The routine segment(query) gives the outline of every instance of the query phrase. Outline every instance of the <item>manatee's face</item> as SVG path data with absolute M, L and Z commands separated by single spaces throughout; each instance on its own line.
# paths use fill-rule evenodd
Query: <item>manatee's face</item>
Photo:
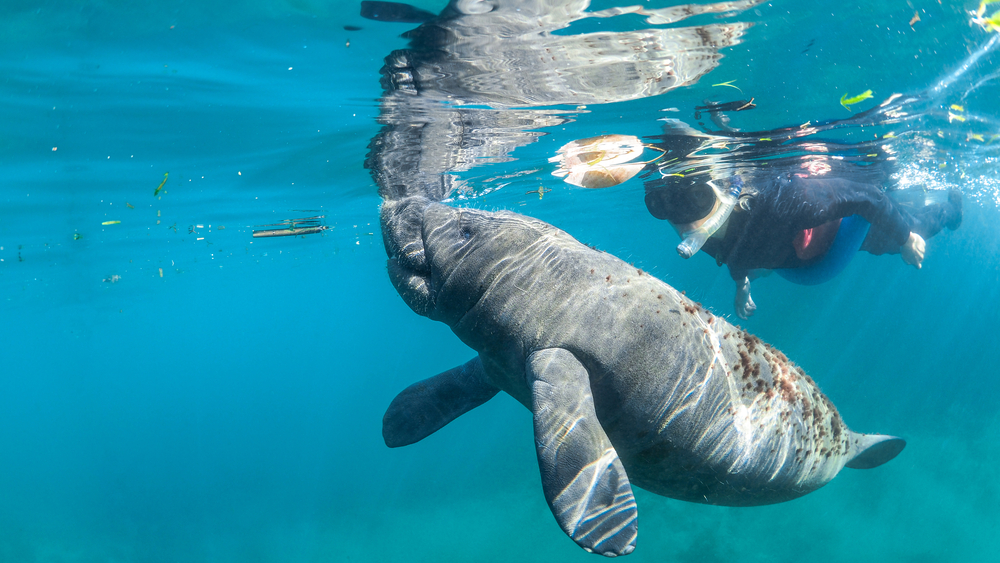
M 431 286 L 436 295 L 436 318 L 448 323 L 469 311 L 498 276 L 508 269 L 532 267 L 517 259 L 527 247 L 538 240 L 542 233 L 536 220 L 510 213 L 493 213 L 470 209 L 458 209 L 440 204 L 431 204 L 425 209 L 423 232 L 425 255 L 431 271 Z
M 528 218 L 508 213 L 493 213 L 472 209 L 461 209 L 439 204 L 432 204 L 425 210 L 423 231 L 425 251 L 434 275 L 446 276 L 458 267 L 469 274 L 486 270 L 537 239 L 539 234 Z

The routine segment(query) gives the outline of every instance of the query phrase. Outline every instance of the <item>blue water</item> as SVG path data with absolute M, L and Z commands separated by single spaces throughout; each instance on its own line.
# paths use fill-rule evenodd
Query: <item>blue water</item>
M 5 2 L 0 9 L 0 523 L 0 562 L 595 561 L 563 535 L 542 498 L 529 412 L 503 394 L 416 445 L 389 451 L 381 440 L 381 416 L 394 395 L 413 382 L 467 361 L 473 354 L 444 326 L 411 313 L 388 282 L 378 219 L 378 191 L 362 162 L 378 129 L 379 70 L 388 52 L 407 46 L 399 35 L 415 25 L 362 20 L 355 2 L 283 1 L 118 3 L 62 0 L 43 3 Z M 774 276 L 753 283 L 758 313 L 742 325 L 784 351 L 816 380 L 854 430 L 904 436 L 909 447 L 894 461 L 871 471 L 845 471 L 823 489 L 792 502 L 759 508 L 727 508 L 687 504 L 638 490 L 640 538 L 630 561 L 1000 561 L 1000 406 L 1000 341 L 994 328 L 1000 305 L 1000 219 L 995 154 L 970 140 L 919 162 L 928 169 L 941 168 L 966 197 L 963 226 L 928 240 L 928 256 L 919 272 L 893 256 L 859 255 L 839 278 L 817 287 L 796 286 Z M 507 208 L 539 217 L 660 277 L 735 322 L 732 280 L 707 256 L 679 259 L 674 231 L 645 212 L 639 180 L 598 191 L 576 189 L 553 178 L 547 158 L 569 140 L 607 132 L 655 136 L 665 107 L 689 112 L 705 98 L 740 94 L 712 84 L 733 80 L 759 107 L 739 115 L 739 127 L 763 129 L 851 115 L 838 104 L 842 94 L 873 89 L 876 99 L 926 87 L 952 69 L 988 37 L 968 21 L 975 4 L 771 2 L 736 18 L 756 24 L 699 83 L 651 98 L 589 108 L 502 164 L 468 171 L 480 207 Z M 304 237 L 252 238 L 255 226 L 321 213 L 329 230 Z M 511 187 L 489 191 L 495 171 L 537 170 Z M 590 21 L 571 32 L 635 27 L 640 19 Z M 995 84 L 986 84 L 976 110 L 997 116 Z M 984 77 L 997 70 L 996 53 L 975 72 Z M 543 197 L 522 193 L 541 184 L 552 190 Z M 437 13 L 444 5 L 426 1 L 420 6 Z

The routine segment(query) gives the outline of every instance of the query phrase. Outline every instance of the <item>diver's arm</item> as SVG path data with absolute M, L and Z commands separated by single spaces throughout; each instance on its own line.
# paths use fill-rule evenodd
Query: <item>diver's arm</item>
M 755 313 L 756 306 L 751 297 L 750 290 L 750 282 L 749 277 L 744 277 L 744 280 L 736 282 L 736 293 L 734 303 L 734 307 L 737 315 L 742 319 L 746 320 Z
M 925 255 L 926 245 L 924 240 L 918 233 L 910 232 L 908 240 L 901 248 L 901 257 L 906 263 L 920 269 Z
M 750 290 L 750 276 L 753 272 L 737 267 L 735 269 L 731 263 L 728 267 L 730 274 L 736 285 L 736 292 L 734 302 L 734 308 L 736 313 L 740 318 L 746 320 L 755 313 L 756 306 L 751 297 Z

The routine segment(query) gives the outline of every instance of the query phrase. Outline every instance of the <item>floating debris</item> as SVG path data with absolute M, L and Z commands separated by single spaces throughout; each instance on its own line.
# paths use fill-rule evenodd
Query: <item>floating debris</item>
M 106 283 L 116 283 L 121 280 L 121 276 L 116 274 L 105 278 L 102 281 Z
M 715 84 L 712 85 L 712 87 L 724 86 L 729 87 L 736 89 L 742 93 L 742 91 L 737 85 L 736 87 L 733 83 L 737 80 L 735 79 L 729 81 Z
M 158 195 L 165 184 L 168 178 L 169 172 L 166 172 L 163 179 L 156 189 L 154 191 L 154 197 Z
M 841 97 L 840 102 L 843 107 L 849 111 L 850 111 L 850 106 L 858 103 L 864 100 L 872 98 L 872 90 L 869 89 L 862 93 L 858 95 L 851 97 L 845 94 Z
M 707 102 L 706 105 L 695 107 L 695 119 L 701 119 L 701 113 L 706 112 L 712 114 L 716 114 L 722 112 L 734 112 L 747 110 L 756 108 L 754 102 L 755 98 L 751 98 L 749 101 L 745 100 L 739 100 L 731 102 L 721 103 L 717 103 Z
M 992 14 L 989 18 L 985 18 L 984 15 L 987 4 L 996 3 L 1000 0 L 983 0 L 974 14 L 973 22 L 983 27 L 984 30 L 991 31 L 1000 31 L 1000 10 Z
M 909 24 L 912 28 L 913 25 L 921 20 L 917 11 L 915 11 L 913 17 L 910 19 Z
M 131 204 L 127 202 L 126 201 L 126 206 L 130 209 L 134 209 L 134 206 Z
M 539 196 L 539 200 L 543 199 L 544 194 L 552 191 L 552 188 L 545 188 L 544 186 L 540 186 L 537 190 L 527 191 L 526 194 L 533 194 L 537 193 Z
M 73 234 L 73 240 L 81 240 L 83 237 L 83 235 L 77 232 Z
M 109 221 L 105 221 L 100 224 L 104 225 L 110 225 L 119 224 L 122 222 L 119 220 L 113 220 Z
M 305 235 L 319 233 L 330 228 L 322 224 L 323 215 L 320 215 L 297 219 L 288 219 L 279 223 L 262 225 L 255 225 L 255 227 L 280 227 L 278 228 L 254 230 L 252 236 L 258 238 L 293 236 Z

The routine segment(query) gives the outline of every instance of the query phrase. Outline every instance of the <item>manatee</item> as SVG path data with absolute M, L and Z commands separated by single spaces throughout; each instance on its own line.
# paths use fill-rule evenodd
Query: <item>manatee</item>
M 390 252 L 389 275 L 400 296 L 417 313 L 445 323 L 478 355 L 463 365 L 410 386 L 391 401 L 383 420 L 383 437 L 389 448 L 413 444 L 504 390 L 531 411 L 543 493 L 561 529 L 585 550 L 610 556 L 629 554 L 637 539 L 637 509 L 632 486 L 680 500 L 726 506 L 756 506 L 792 500 L 824 486 L 843 468 L 874 468 L 894 458 L 906 444 L 900 437 L 856 433 L 847 428 L 836 408 L 809 376 L 778 350 L 701 307 L 665 283 L 611 255 L 586 246 L 552 225 L 519 214 L 455 208 L 413 197 L 383 213 L 383 231 L 397 219 L 411 224 L 416 238 Z

